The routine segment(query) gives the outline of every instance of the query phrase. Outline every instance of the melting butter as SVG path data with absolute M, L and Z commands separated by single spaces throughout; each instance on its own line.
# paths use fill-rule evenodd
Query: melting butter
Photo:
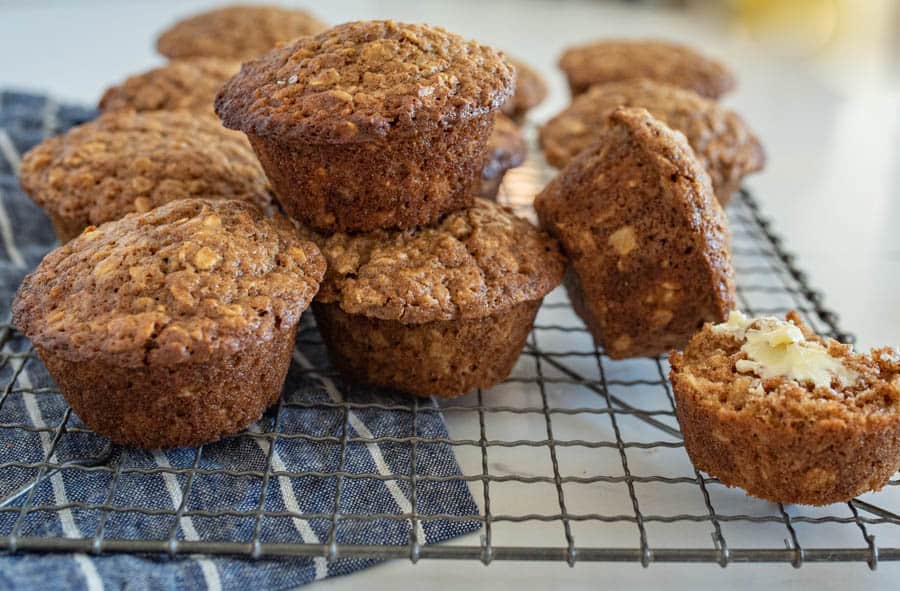
M 728 334 L 745 341 L 741 348 L 748 358 L 736 362 L 737 372 L 752 373 L 761 378 L 784 377 L 800 382 L 810 383 L 818 387 L 829 386 L 834 378 L 846 386 L 852 384 L 858 379 L 858 374 L 844 366 L 841 360 L 831 356 L 821 343 L 806 340 L 801 330 L 791 323 L 772 317 L 749 319 L 742 313 L 733 310 L 726 322 L 712 326 L 713 333 Z

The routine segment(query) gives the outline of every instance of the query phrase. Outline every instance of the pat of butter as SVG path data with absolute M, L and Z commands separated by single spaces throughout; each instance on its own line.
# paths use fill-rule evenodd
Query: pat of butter
M 732 312 L 727 322 L 712 326 L 713 333 L 730 334 L 745 341 L 741 348 L 748 358 L 736 362 L 737 371 L 743 373 L 753 373 L 761 378 L 784 377 L 800 382 L 811 383 L 818 387 L 828 387 L 834 378 L 846 386 L 854 383 L 858 377 L 857 373 L 845 367 L 840 360 L 831 356 L 822 344 L 806 340 L 801 330 L 789 322 L 770 317 L 749 320 L 739 312 Z M 749 328 L 755 322 L 757 328 Z

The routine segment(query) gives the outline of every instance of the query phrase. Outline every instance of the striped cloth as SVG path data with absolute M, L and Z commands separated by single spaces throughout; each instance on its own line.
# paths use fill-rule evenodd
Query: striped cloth
M 432 401 L 421 401 L 415 425 L 410 411 L 355 407 L 345 418 L 351 440 L 343 455 L 339 443 L 345 423 L 343 400 L 393 406 L 410 404 L 407 398 L 348 385 L 328 372 L 326 357 L 314 326 L 305 317 L 281 402 L 246 433 L 202 448 L 151 452 L 117 447 L 87 430 L 65 404 L 40 361 L 14 354 L 29 351 L 29 342 L 18 334 L 4 344 L 0 369 L 0 421 L 0 539 L 25 536 L 95 538 L 100 530 L 104 539 L 186 540 L 326 544 L 329 535 L 338 479 L 320 473 L 372 474 L 372 478 L 346 477 L 341 480 L 335 541 L 340 544 L 407 545 L 412 522 L 402 519 L 348 520 L 354 514 L 404 515 L 412 511 L 412 493 L 407 481 L 379 477 L 411 474 L 409 442 L 363 441 L 386 437 L 448 438 L 442 416 Z M 23 553 L 0 555 L 0 589 L 288 589 L 325 577 L 349 573 L 374 564 L 372 560 L 311 558 L 257 561 L 207 556 L 175 557 Z M 91 110 L 57 105 L 47 97 L 0 91 L 0 318 L 8 322 L 10 301 L 22 278 L 56 244 L 48 219 L 20 190 L 15 175 L 22 153 L 46 137 L 95 116 Z M 478 515 L 478 509 L 464 481 L 438 478 L 417 481 L 415 495 L 417 514 Z M 422 476 L 451 477 L 461 474 L 451 447 L 440 442 L 417 446 L 415 471 Z M 420 543 L 436 543 L 479 529 L 478 520 L 419 520 L 416 535 Z M 72 466 L 47 474 L 34 486 L 39 464 L 52 452 L 51 462 Z M 26 504 L 55 510 L 20 512 Z M 274 432 L 302 437 L 275 438 L 258 435 Z M 98 470 L 77 469 L 76 464 L 100 466 Z M 58 440 L 54 437 L 61 423 L 67 426 Z M 266 469 L 277 472 L 264 484 Z M 187 470 L 199 469 L 190 479 Z M 180 518 L 171 512 L 183 508 Z

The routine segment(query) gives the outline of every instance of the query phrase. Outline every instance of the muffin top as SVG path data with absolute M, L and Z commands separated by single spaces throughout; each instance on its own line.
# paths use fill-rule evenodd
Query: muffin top
M 539 104 L 546 98 L 548 90 L 544 79 L 532 68 L 519 60 L 508 58 L 508 62 L 514 67 L 516 74 L 516 86 L 514 94 L 501 107 L 502 112 L 512 117 L 520 117 Z
M 328 269 L 316 301 L 338 304 L 346 313 L 413 324 L 444 320 L 480 318 L 505 310 L 521 302 L 541 298 L 560 283 L 564 270 L 564 261 L 555 241 L 525 220 L 514 216 L 509 209 L 482 199 L 477 199 L 473 207 L 449 214 L 434 226 L 402 231 L 379 231 L 363 234 L 336 234 L 326 237 L 301 230 L 319 245 L 328 262 Z
M 585 314 L 594 320 L 592 329 L 602 335 L 607 353 L 614 358 L 651 355 L 684 345 L 704 321 L 722 321 L 734 306 L 735 290 L 728 247 L 729 233 L 725 216 L 712 191 L 710 180 L 681 133 L 674 132 L 641 108 L 619 108 L 610 115 L 610 126 L 593 145 L 573 160 L 535 199 L 534 205 L 543 226 L 561 241 L 583 295 Z
M 619 106 L 646 108 L 652 116 L 685 135 L 698 158 L 710 174 L 715 190 L 750 172 L 759 170 L 764 166 L 765 156 L 759 141 L 737 114 L 687 89 L 643 79 L 635 79 L 594 86 L 574 99 L 569 107 L 546 123 L 540 130 L 540 144 L 549 163 L 560 168 L 595 141 L 610 124 L 609 114 Z
M 101 111 L 128 109 L 140 111 L 184 109 L 214 115 L 214 99 L 220 87 L 240 69 L 240 63 L 214 58 L 195 58 L 197 59 L 171 61 L 165 65 L 130 77 L 120 84 L 108 88 L 104 93 L 98 105 Z
M 188 199 L 172 202 L 146 213 L 135 213 L 97 228 L 93 226 L 67 244 L 51 252 L 23 282 L 13 306 L 14 323 L 39 347 L 74 361 L 94 359 L 129 367 L 201 362 L 218 354 L 233 354 L 250 344 L 268 342 L 279 329 L 295 324 L 315 294 L 326 264 L 315 244 L 299 239 L 295 229 L 284 218 L 268 219 L 253 205 L 231 200 Z
M 507 170 L 521 165 L 527 157 L 527 146 L 521 132 L 514 122 L 505 115 L 497 113 L 493 130 L 488 142 L 485 164 L 482 170 L 482 178 L 486 180 L 493 179 L 502 174 Z
M 703 96 L 715 99 L 732 90 L 736 84 L 734 76 L 724 65 L 701 54 L 688 47 L 668 42 L 653 40 L 608 40 L 572 48 L 564 52 L 559 63 L 560 67 L 566 74 L 576 94 L 585 91 L 589 86 L 627 79 L 644 78 L 690 89 Z
M 315 36 L 300 39 L 290 45 L 273 50 L 257 60 L 243 64 L 241 71 L 224 86 L 216 100 L 216 110 L 226 126 L 251 134 L 309 143 L 341 143 L 366 141 L 391 135 L 412 135 L 441 128 L 454 122 L 489 113 L 505 102 L 514 88 L 515 76 L 513 69 L 498 51 L 435 27 L 386 21 L 363 21 L 343 24 Z
M 675 353 L 672 358 L 673 379 L 685 381 L 698 398 L 697 402 L 780 427 L 802 424 L 810 420 L 839 420 L 851 424 L 863 421 L 876 421 L 900 414 L 900 352 L 895 348 L 877 348 L 867 354 L 854 353 L 851 346 L 816 335 L 794 311 L 784 321 L 773 317 L 749 318 L 738 312 L 732 312 L 727 323 L 705 325 L 691 340 L 683 354 Z
M 85 226 L 117 219 L 131 212 L 143 212 L 169 201 L 191 197 L 240 199 L 267 208 L 271 201 L 268 182 L 246 139 L 222 127 L 214 118 L 185 111 L 158 111 L 148 112 L 116 111 L 102 115 L 96 120 L 71 129 L 66 134 L 47 139 L 25 155 L 20 171 L 20 183 L 40 206 L 60 216 L 83 220 Z
M 157 51 L 169 58 L 213 57 L 241 61 L 258 57 L 278 44 L 290 41 L 298 37 L 315 34 L 328 27 L 306 11 L 265 5 L 232 5 L 197 14 L 178 22 L 162 33 L 157 41 Z

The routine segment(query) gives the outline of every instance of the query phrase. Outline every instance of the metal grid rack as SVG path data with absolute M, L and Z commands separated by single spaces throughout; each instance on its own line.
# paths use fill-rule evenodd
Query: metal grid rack
M 184 482 L 181 505 L 175 510 L 151 510 L 109 503 L 123 469 L 108 464 L 109 445 L 94 457 L 60 461 L 53 456 L 61 440 L 86 430 L 73 425 L 70 409 L 56 425 L 45 428 L 47 440 L 42 462 L 2 464 L 0 469 L 30 469 L 35 477 L 14 496 L 25 503 L 0 498 L 0 513 L 16 515 L 12 529 L 0 532 L 0 550 L 236 555 L 252 558 L 306 556 L 374 558 L 501 560 L 592 561 L 669 562 L 783 562 L 798 567 L 808 562 L 863 561 L 874 569 L 879 561 L 900 560 L 900 479 L 894 478 L 882 492 L 823 508 L 784 506 L 753 499 L 693 469 L 687 458 L 675 418 L 666 358 L 613 361 L 595 347 L 560 289 L 546 299 L 518 365 L 507 381 L 493 389 L 433 405 L 414 400 L 387 406 L 358 400 L 314 403 L 311 408 L 339 409 L 345 419 L 341 438 L 286 432 L 279 427 L 281 414 L 291 403 L 280 401 L 271 432 L 249 432 L 236 436 L 328 440 L 339 446 L 342 459 L 348 444 L 387 443 L 409 446 L 411 459 L 409 474 L 352 473 L 341 463 L 333 470 L 301 472 L 249 469 L 239 473 L 262 479 L 262 491 L 274 477 L 334 479 L 334 511 L 313 515 L 282 512 L 274 516 L 329 520 L 331 534 L 320 544 L 265 542 L 260 537 L 264 498 L 251 510 L 191 511 L 185 504 L 197 476 L 217 473 L 197 468 L 203 448 L 197 449 L 191 466 L 153 469 L 177 475 Z M 846 342 L 853 338 L 839 329 L 837 316 L 823 306 L 821 294 L 811 288 L 746 190 L 729 207 L 740 306 L 752 314 L 783 314 L 794 308 L 819 332 Z M 411 511 L 400 515 L 340 514 L 341 484 L 351 478 L 403 481 L 411 492 Z M 112 475 L 106 502 L 34 507 L 32 500 L 37 484 L 64 470 L 96 471 Z M 30 513 L 65 509 L 93 510 L 102 514 L 94 534 L 77 539 L 21 534 L 21 524 Z M 465 480 L 480 507 L 476 517 L 423 513 L 416 501 L 416 488 L 429 480 Z M 32 388 L 20 379 L 27 363 L 40 363 L 33 351 L 15 352 L 6 345 L 17 338 L 13 327 L 0 326 L 0 369 L 6 372 L 0 391 L 0 407 L 13 396 L 60 396 L 56 390 Z M 256 520 L 253 538 L 247 541 L 185 540 L 177 536 L 179 519 L 186 516 L 211 518 L 244 517 Z M 385 519 L 409 522 L 409 543 L 395 546 L 343 545 L 336 542 L 337 527 L 347 521 L 367 523 Z M 369 438 L 351 436 L 346 422 L 353 408 L 412 413 L 412 432 Z M 166 517 L 173 523 L 164 539 L 112 539 L 104 534 L 104 523 L 117 511 Z M 530 216 L 530 199 L 554 172 L 534 158 L 507 176 L 500 198 Z M 482 524 L 480 539 L 467 536 L 442 545 L 424 545 L 416 538 L 417 522 L 474 519 Z M 423 476 L 417 473 L 416 450 L 432 444 L 453 446 L 463 473 L 459 476 Z M 443 412 L 451 436 L 447 439 L 430 439 L 416 434 L 416 419 L 424 412 Z M 0 422 L 0 433 L 25 427 Z M 300 338 L 318 338 L 314 331 Z

